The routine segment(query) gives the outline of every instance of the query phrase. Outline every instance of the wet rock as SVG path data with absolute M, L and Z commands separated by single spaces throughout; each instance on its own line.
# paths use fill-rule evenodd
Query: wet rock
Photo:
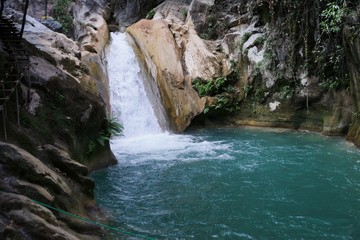
M 64 172 L 65 172 L 73 176 L 77 176 L 79 175 L 86 176 L 88 173 L 88 168 L 83 165 L 71 159 L 68 153 L 54 146 L 48 144 L 41 147 L 47 159 L 51 161 L 52 165 Z
M 72 191 L 68 184 L 58 175 L 54 171 L 49 168 L 38 159 L 24 150 L 14 145 L 2 143 L 0 141 L 0 164 L 2 164 L 5 170 L 14 173 L 18 177 L 26 180 L 32 183 L 36 184 L 40 184 L 44 186 L 48 189 L 54 192 L 66 195 L 70 195 Z

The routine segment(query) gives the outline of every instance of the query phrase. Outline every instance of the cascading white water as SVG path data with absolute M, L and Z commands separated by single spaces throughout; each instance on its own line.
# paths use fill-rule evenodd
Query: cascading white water
M 112 140 L 111 147 L 117 158 L 123 160 L 122 164 L 138 164 L 149 161 L 154 160 L 168 161 L 179 160 L 184 153 L 193 153 L 199 157 L 204 155 L 212 154 L 215 149 L 228 147 L 217 142 L 208 142 L 189 135 L 179 135 L 173 134 L 163 131 L 156 116 L 146 92 L 139 65 L 136 58 L 134 51 L 126 40 L 125 34 L 121 33 L 111 33 L 112 38 L 108 60 L 108 68 L 110 91 L 110 99 L 113 117 L 118 119 L 124 127 L 123 136 Z M 153 106 L 157 108 L 161 108 L 161 106 Z
M 144 85 L 140 68 L 133 50 L 126 40 L 126 37 L 124 33 L 111 33 L 111 44 L 108 59 L 108 68 L 110 91 L 110 99 L 112 111 L 112 117 L 118 119 L 124 127 L 123 133 L 125 137 L 131 137 L 150 134 L 158 133 L 162 132 L 158 122 L 145 91 Z

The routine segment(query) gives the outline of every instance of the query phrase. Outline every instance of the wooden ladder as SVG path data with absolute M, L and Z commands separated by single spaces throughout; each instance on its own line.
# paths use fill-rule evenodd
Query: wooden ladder
M 20 124 L 19 108 L 18 97 L 18 86 L 25 76 L 25 74 L 28 70 L 30 61 L 29 60 L 28 54 L 23 44 L 23 40 L 19 31 L 16 26 L 11 20 L 4 17 L 0 15 L 0 39 L 2 43 L 3 50 L 9 55 L 0 67 L 0 111 L 2 112 L 2 116 L 4 135 L 4 140 L 7 141 L 6 120 L 7 116 L 6 111 L 6 104 L 10 99 L 13 94 L 15 94 L 16 98 L 17 116 L 18 124 Z

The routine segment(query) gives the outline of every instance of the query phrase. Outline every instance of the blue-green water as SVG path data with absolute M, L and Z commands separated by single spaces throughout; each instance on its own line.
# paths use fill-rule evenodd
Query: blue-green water
M 258 129 L 234 129 L 226 128 L 191 132 L 185 135 L 158 134 L 132 138 L 121 138 L 113 142 L 113 150 L 120 161 L 118 165 L 96 172 L 92 176 L 96 182 L 96 198 L 100 205 L 111 213 L 115 220 L 112 225 L 131 231 L 159 239 L 360 239 L 360 151 L 342 140 L 335 138 L 329 138 L 314 134 L 295 132 L 274 132 Z M 135 239 L 122 235 L 117 239 Z

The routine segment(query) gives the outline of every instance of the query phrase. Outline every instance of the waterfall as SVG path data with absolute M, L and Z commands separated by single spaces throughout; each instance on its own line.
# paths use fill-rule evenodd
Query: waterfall
M 133 50 L 127 41 L 124 33 L 111 33 L 111 39 L 110 49 L 108 57 L 108 69 L 110 93 L 110 98 L 112 113 L 112 117 L 118 120 L 124 127 L 123 135 L 126 137 L 130 137 L 160 133 L 162 130 L 156 117 L 149 98 L 146 93 L 142 74 L 134 52 Z
M 148 161 L 159 160 L 171 161 L 178 160 L 181 154 L 191 152 L 199 152 L 200 155 L 207 153 L 216 147 L 213 143 L 201 140 L 188 135 L 180 134 L 172 134 L 162 129 L 166 129 L 166 120 L 163 119 L 161 114 L 158 116 L 152 107 L 153 105 L 156 111 L 162 108 L 159 99 L 156 99 L 159 95 L 154 86 L 147 86 L 133 50 L 127 41 L 124 33 L 111 33 L 111 42 L 108 57 L 108 69 L 110 93 L 110 100 L 112 112 L 112 117 L 117 119 L 124 126 L 123 136 L 116 138 L 111 141 L 111 148 L 117 159 L 122 161 L 122 165 L 127 164 L 140 164 Z

